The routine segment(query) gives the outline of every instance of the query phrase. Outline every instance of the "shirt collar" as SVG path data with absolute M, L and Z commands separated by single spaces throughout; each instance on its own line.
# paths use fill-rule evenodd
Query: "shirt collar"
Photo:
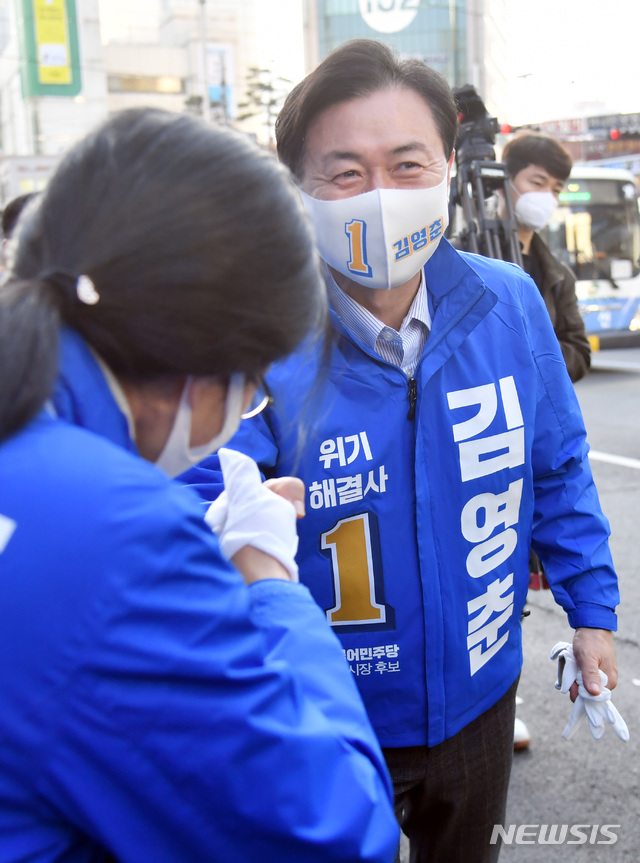
M 388 328 L 381 321 L 342 290 L 335 281 L 326 262 L 322 262 L 330 301 L 333 307 L 349 330 L 371 348 L 375 350 L 377 340 L 383 330 Z M 408 312 L 401 325 L 400 334 L 414 319 L 424 324 L 427 329 L 431 329 L 431 318 L 429 310 L 424 270 L 420 270 L 420 282 L 415 296 Z

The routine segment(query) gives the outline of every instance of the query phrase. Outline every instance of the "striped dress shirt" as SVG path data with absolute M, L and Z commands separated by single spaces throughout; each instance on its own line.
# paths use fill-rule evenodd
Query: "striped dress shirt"
M 401 368 L 411 378 L 422 353 L 431 324 L 425 279 L 422 271 L 418 290 L 409 310 L 398 331 L 384 324 L 370 312 L 339 288 L 325 263 L 325 276 L 330 300 L 333 307 L 348 328 L 383 359 Z

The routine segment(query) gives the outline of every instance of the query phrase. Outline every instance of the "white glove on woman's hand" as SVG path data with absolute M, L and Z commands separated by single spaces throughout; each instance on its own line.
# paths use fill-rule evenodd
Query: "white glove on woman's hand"
M 564 693 L 568 692 L 574 682 L 578 682 L 578 694 L 571 713 L 569 721 L 563 732 L 563 737 L 568 740 L 573 736 L 581 719 L 586 716 L 592 736 L 599 740 L 605 732 L 605 721 L 612 725 L 618 737 L 624 741 L 629 741 L 629 732 L 625 722 L 611 700 L 611 692 L 606 686 L 608 679 L 606 674 L 600 670 L 601 691 L 599 695 L 593 695 L 584 688 L 582 674 L 577 665 L 571 644 L 560 642 L 553 647 L 550 658 L 558 661 L 558 670 L 555 688 Z
M 205 516 L 205 520 L 219 538 L 222 551 L 229 560 L 243 547 L 250 546 L 265 552 L 280 562 L 288 572 L 292 581 L 298 582 L 298 570 L 295 560 L 298 543 L 296 527 L 296 512 L 293 504 L 263 485 L 256 463 L 246 455 L 223 447 L 218 454 L 226 488 L 210 506 Z

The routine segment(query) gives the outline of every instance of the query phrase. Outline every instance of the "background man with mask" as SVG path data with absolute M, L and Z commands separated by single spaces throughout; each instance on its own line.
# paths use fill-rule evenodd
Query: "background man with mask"
M 448 83 L 418 59 L 400 59 L 378 41 L 355 40 L 339 47 L 290 93 L 276 126 L 279 158 L 293 170 L 315 229 L 332 307 L 332 331 L 323 348 L 313 344 L 273 367 L 267 377 L 274 404 L 240 430 L 229 445 L 252 455 L 268 477 L 296 473 L 307 487 L 306 515 L 299 523 L 298 571 L 340 638 L 394 780 L 397 814 L 410 841 L 412 862 L 480 863 L 497 859 L 498 846 L 489 843 L 495 823 L 502 823 L 512 756 L 515 690 L 522 662 L 520 618 L 528 587 L 528 559 L 534 513 L 536 546 L 547 565 L 554 592 L 577 630 L 573 646 L 589 690 L 599 692 L 599 666 L 616 682 L 612 635 L 618 594 L 602 515 L 586 457 L 585 432 L 575 396 L 544 305 L 527 275 L 514 265 L 459 253 L 445 240 L 448 190 L 458 112 Z M 219 492 L 219 467 L 215 455 L 184 477 L 211 499 Z
M 590 347 L 579 311 L 575 290 L 575 279 L 569 268 L 554 257 L 537 232 L 547 225 L 557 205 L 559 194 L 570 174 L 572 163 L 571 155 L 556 139 L 543 133 L 526 132 L 517 136 L 505 146 L 502 155 L 508 174 L 518 227 L 518 234 L 522 249 L 524 270 L 532 277 L 544 299 L 572 381 L 576 382 L 586 374 L 590 366 Z

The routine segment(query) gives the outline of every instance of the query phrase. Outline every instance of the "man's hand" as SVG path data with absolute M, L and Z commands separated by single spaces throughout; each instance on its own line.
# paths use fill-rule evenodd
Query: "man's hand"
M 247 544 L 233 555 L 233 563 L 241 573 L 246 583 L 251 584 L 258 580 L 277 578 L 290 580 L 290 575 L 278 560 Z M 299 479 L 294 477 L 282 477 L 266 480 L 263 486 L 293 504 L 298 519 L 303 517 L 305 513 L 305 490 L 303 482 Z
M 297 518 L 302 518 L 305 514 L 305 490 L 304 483 L 299 478 L 288 476 L 269 479 L 264 482 L 264 486 L 293 504 Z
M 582 673 L 583 683 L 588 692 L 594 695 L 599 695 L 601 691 L 599 669 L 607 675 L 608 681 L 607 687 L 612 690 L 616 687 L 618 674 L 612 632 L 608 630 L 585 628 L 578 628 L 575 633 L 572 645 L 575 659 L 579 669 Z M 571 699 L 574 703 L 578 694 L 578 683 L 571 685 L 570 694 Z
M 603 736 L 606 722 L 611 724 L 618 737 L 624 741 L 629 741 L 629 732 L 626 723 L 611 701 L 611 693 L 606 672 L 602 670 L 605 666 L 617 677 L 611 632 L 602 630 L 590 630 L 586 628 L 575 632 L 579 647 L 583 652 L 583 660 L 591 671 L 595 668 L 600 682 L 595 687 L 592 682 L 588 690 L 574 652 L 575 647 L 565 642 L 558 642 L 551 651 L 550 658 L 558 662 L 555 688 L 563 693 L 569 692 L 574 703 L 569 722 L 563 732 L 563 737 L 568 740 L 573 736 L 582 719 L 586 718 L 593 738 L 598 740 Z

